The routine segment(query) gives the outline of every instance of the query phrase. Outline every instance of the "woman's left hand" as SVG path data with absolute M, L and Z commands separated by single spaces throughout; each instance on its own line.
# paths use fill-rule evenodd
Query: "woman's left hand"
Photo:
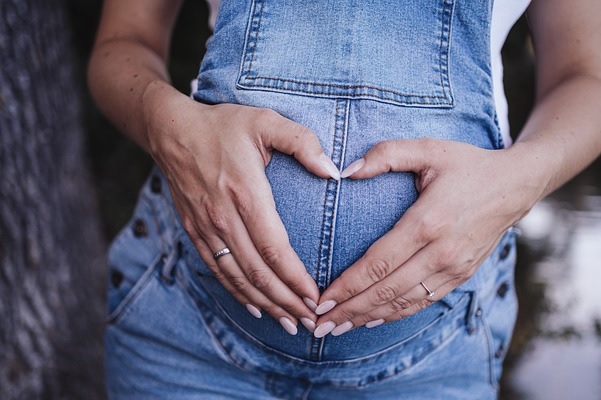
M 317 322 L 316 336 L 321 337 L 330 332 L 337 335 L 365 324 L 369 327 L 407 317 L 432 304 L 469 279 L 498 243 L 506 230 L 524 216 L 538 199 L 544 186 L 534 171 L 528 171 L 526 167 L 527 158 L 519 147 L 502 150 L 486 150 L 464 143 L 433 139 L 389 141 L 378 143 L 362 158 L 347 167 L 343 174 L 353 179 L 364 179 L 392 171 L 411 171 L 415 173 L 415 183 L 420 196 L 390 231 L 373 244 L 359 260 L 341 274 L 322 295 L 316 312 L 321 315 Z

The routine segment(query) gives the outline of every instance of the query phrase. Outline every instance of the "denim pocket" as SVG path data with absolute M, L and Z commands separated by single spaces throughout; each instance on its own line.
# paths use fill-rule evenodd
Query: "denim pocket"
M 330 2 L 326 8 L 321 0 L 313 0 L 300 3 L 293 0 L 253 0 L 250 9 L 242 60 L 237 84 L 238 88 L 301 94 L 333 98 L 356 98 L 371 99 L 409 106 L 434 107 L 452 107 L 453 103 L 449 72 L 449 55 L 451 24 L 454 0 L 420 0 L 361 2 L 347 0 Z

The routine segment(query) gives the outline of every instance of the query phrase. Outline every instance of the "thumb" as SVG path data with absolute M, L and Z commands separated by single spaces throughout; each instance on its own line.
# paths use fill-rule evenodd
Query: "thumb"
M 322 178 L 332 178 L 337 180 L 341 179 L 339 170 L 329 157 L 325 155 L 317 136 L 311 129 L 287 119 L 276 113 L 270 119 L 268 129 L 263 129 L 261 134 L 264 145 L 295 157 L 307 170 Z
M 407 139 L 403 140 L 392 140 L 380 142 L 374 146 L 361 158 L 348 165 L 341 173 L 341 178 L 361 179 L 370 178 L 388 172 L 414 172 L 419 174 L 431 166 L 431 157 L 428 157 L 428 140 L 420 139 Z

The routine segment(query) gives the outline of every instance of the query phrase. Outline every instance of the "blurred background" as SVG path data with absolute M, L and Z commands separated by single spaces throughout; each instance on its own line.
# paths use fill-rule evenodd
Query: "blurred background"
M 594 164 L 572 181 L 537 205 L 521 223 L 516 278 L 520 307 L 515 335 L 510 348 L 497 350 L 507 354 L 502 385 L 502 398 L 506 400 L 553 400 L 558 399 L 601 400 L 601 161 Z M 101 0 L 65 0 L 54 2 L 66 5 L 65 25 L 71 28 L 70 43 L 76 66 L 74 72 L 81 96 L 81 116 L 85 133 L 85 159 L 91 172 L 91 178 L 100 213 L 100 236 L 104 248 L 131 216 L 138 190 L 152 167 L 151 159 L 112 127 L 96 110 L 85 87 L 85 70 L 100 13 Z M 510 121 L 513 132 L 519 132 L 532 105 L 534 82 L 534 58 L 526 21 L 523 17 L 513 29 L 504 48 L 505 83 L 510 109 Z M 204 0 L 186 1 L 174 35 L 170 68 L 174 86 L 188 94 L 190 81 L 196 76 L 206 41 L 210 34 L 207 25 L 208 10 Z M 70 371 L 62 378 L 77 380 L 77 375 Z M 54 397 L 48 396 L 42 398 L 83 398 L 75 396 Z
M 502 388 L 502 398 L 518 400 L 549 400 L 560 399 L 601 400 L 601 164 L 599 160 L 578 177 L 535 207 L 520 225 L 522 233 L 519 242 L 516 282 L 520 304 L 520 312 L 513 342 L 507 352 Z M 100 204 L 105 237 L 109 240 L 128 219 L 136 199 L 137 191 L 150 169 L 151 160 L 110 126 L 89 103 L 85 110 L 88 139 L 88 149 Z M 526 19 L 522 17 L 511 32 L 503 51 L 506 90 L 509 104 L 512 132 L 519 132 L 532 106 L 534 83 L 534 58 Z M 189 81 L 195 77 L 209 32 L 206 25 L 208 11 L 203 0 L 186 1 L 174 36 L 170 70 L 174 85 L 185 94 L 189 91 Z M 68 0 L 76 47 L 83 73 L 98 17 L 99 1 Z

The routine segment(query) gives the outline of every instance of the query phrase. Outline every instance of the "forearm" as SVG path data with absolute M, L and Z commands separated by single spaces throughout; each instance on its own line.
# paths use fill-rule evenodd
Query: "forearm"
M 159 91 L 167 104 L 167 98 L 184 96 L 171 87 L 164 60 L 160 56 L 144 45 L 128 39 L 116 39 L 107 41 L 96 46 L 92 54 L 88 71 L 88 81 L 91 93 L 98 107 L 119 129 L 145 150 L 149 151 L 147 120 L 146 115 L 150 112 L 159 112 L 150 108 L 158 106 L 156 95 Z
M 542 95 L 538 101 L 527 123 L 510 152 L 516 155 L 516 171 L 531 179 L 538 180 L 538 199 L 547 195 L 572 178 L 598 157 L 601 152 L 601 96 L 601 79 L 585 74 L 576 74 L 568 77 Z
M 159 113 L 163 104 L 177 103 L 183 99 L 190 101 L 187 96 L 181 94 L 170 86 L 166 65 L 170 47 L 171 35 L 182 1 L 178 0 L 129 0 L 125 2 L 118 0 L 104 0 L 102 16 L 94 48 L 91 57 L 88 70 L 88 82 L 93 97 L 101 111 L 119 128 L 146 151 L 150 150 L 148 134 L 156 128 L 148 129 L 150 125 L 161 121 L 156 119 L 149 123 L 149 118 Z

